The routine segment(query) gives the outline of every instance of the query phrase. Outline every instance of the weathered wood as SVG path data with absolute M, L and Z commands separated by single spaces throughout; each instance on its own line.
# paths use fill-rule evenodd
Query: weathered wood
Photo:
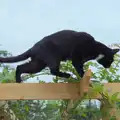
M 91 75 L 92 73 L 90 69 L 84 74 L 84 75 L 81 81 L 80 82 L 80 93 L 81 97 L 82 97 L 84 93 L 88 91 L 90 82 Z
M 0 100 L 32 100 L 37 99 L 35 100 L 45 99 L 49 100 L 50 99 L 75 99 L 80 98 L 81 95 L 88 90 L 90 77 L 91 76 L 91 72 L 89 69 L 85 74 L 83 78 L 80 82 L 81 83 L 20 83 L 22 84 L 14 83 L 4 83 L 0 84 Z

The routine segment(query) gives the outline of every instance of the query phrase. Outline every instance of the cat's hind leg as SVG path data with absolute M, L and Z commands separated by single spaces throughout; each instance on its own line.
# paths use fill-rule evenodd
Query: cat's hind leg
M 74 67 L 80 76 L 81 77 L 83 77 L 84 73 L 83 67 L 83 63 L 81 63 L 81 62 L 76 60 L 72 60 L 72 63 Z
M 31 62 L 27 63 L 17 66 L 16 73 L 16 82 L 19 83 L 22 81 L 21 76 L 22 73 L 32 73 L 30 74 L 40 72 L 41 70 L 45 68 L 46 64 L 44 62 L 40 61 L 29 61 Z

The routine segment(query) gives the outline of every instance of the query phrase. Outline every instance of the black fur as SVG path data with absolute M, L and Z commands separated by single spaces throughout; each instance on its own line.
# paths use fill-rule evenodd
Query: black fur
M 64 30 L 62 31 L 61 31 L 45 37 L 37 43 L 30 49 L 24 53 L 20 55 L 13 57 L 4 58 L 0 57 L 0 62 L 5 63 L 9 63 L 21 61 L 26 59 L 30 57 L 31 59 L 32 60 L 28 63 L 27 63 L 17 66 L 16 73 L 16 82 L 20 83 L 22 81 L 20 76 L 21 76 L 22 73 L 35 73 L 39 72 L 46 67 L 49 67 L 51 71 L 51 74 L 58 76 L 67 78 L 70 77 L 70 74 L 61 72 L 59 70 L 59 66 L 61 61 L 70 60 L 72 60 L 72 63 L 76 70 L 78 72 L 80 76 L 83 76 L 84 72 L 83 69 L 83 65 L 86 61 L 94 59 L 100 54 L 103 54 L 105 57 L 98 61 L 101 64 L 106 68 L 110 66 L 113 61 L 114 54 L 119 51 L 118 49 L 114 49 L 114 50 L 109 48 L 103 44 L 94 40 L 94 39 L 90 34 L 83 32 L 78 32 L 70 30 Z

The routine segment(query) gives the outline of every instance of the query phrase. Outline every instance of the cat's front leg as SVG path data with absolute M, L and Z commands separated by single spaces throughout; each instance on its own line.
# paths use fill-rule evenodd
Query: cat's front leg
M 60 72 L 58 68 L 53 68 L 55 69 L 51 69 L 51 74 L 61 77 L 68 78 L 70 77 L 70 74 L 69 73 L 61 72 Z
M 83 77 L 84 74 L 83 65 L 82 63 L 73 61 L 72 63 L 74 67 L 80 76 L 81 77 Z

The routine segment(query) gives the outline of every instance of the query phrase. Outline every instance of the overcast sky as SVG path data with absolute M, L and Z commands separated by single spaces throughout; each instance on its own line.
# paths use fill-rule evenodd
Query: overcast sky
M 14 55 L 21 54 L 19 53 L 23 52 L 34 45 L 34 44 L 45 36 L 60 30 L 65 29 L 70 29 L 80 31 L 84 31 L 89 33 L 94 36 L 96 40 L 100 41 L 106 44 L 116 43 L 120 43 L 120 0 L 67 0 L 0 0 L 0 45 L 1 43 L 0 49 L 5 49 L 12 53 Z

